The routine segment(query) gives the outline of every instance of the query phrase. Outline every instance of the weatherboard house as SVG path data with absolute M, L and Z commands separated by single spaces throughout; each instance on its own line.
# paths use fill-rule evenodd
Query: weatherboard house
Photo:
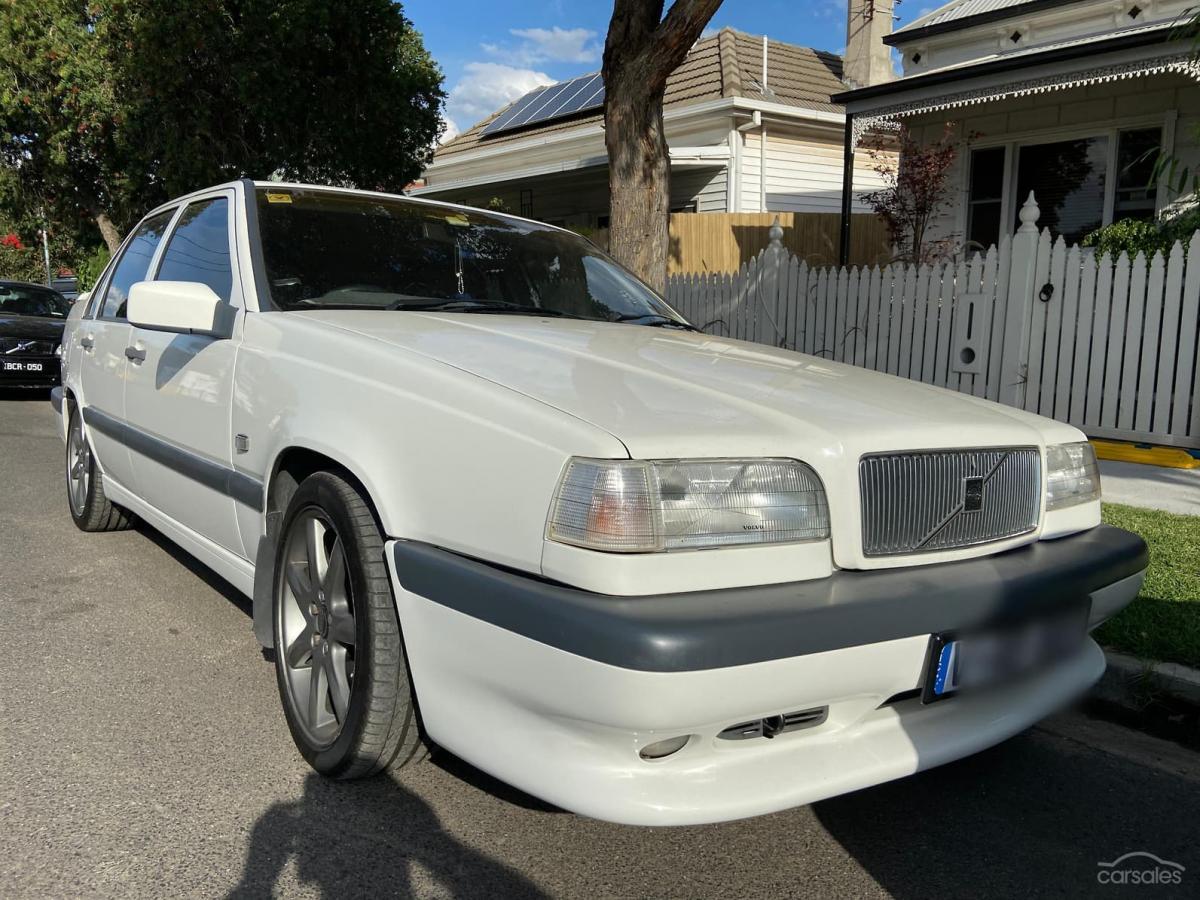
M 1200 72 L 1192 36 L 1181 31 L 1195 0 L 953 0 L 880 40 L 901 54 L 903 76 L 837 95 L 847 111 L 847 163 L 862 156 L 862 136 L 902 124 L 919 143 L 937 141 L 950 129 L 960 149 L 950 179 L 951 197 L 933 235 L 955 249 L 987 247 L 1017 228 L 1021 206 L 1033 191 L 1041 211 L 1039 225 L 1075 244 L 1093 230 L 1121 219 L 1154 219 L 1177 200 L 1165 182 L 1150 186 L 1160 149 L 1195 173 L 1200 167 Z
M 671 208 L 677 212 L 757 212 L 838 213 L 842 205 L 844 109 L 830 98 L 847 88 L 843 69 L 857 66 L 855 84 L 870 81 L 874 72 L 891 73 L 883 44 L 844 65 L 843 57 L 727 29 L 698 41 L 667 83 L 663 118 L 671 155 Z M 529 92 L 440 147 L 414 194 L 484 206 L 496 198 L 513 212 L 578 229 L 604 229 L 608 223 L 608 176 L 603 127 L 604 84 L 597 72 Z M 870 160 L 861 158 L 854 178 L 858 190 L 868 190 L 880 180 Z

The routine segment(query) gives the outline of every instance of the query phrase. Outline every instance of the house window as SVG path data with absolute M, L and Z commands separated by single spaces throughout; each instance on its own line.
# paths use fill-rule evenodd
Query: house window
M 976 249 L 985 249 L 999 240 L 1002 217 L 1005 175 L 1006 148 L 1002 146 L 972 151 L 970 162 L 970 177 L 967 240 Z
M 970 153 L 965 241 L 975 249 L 998 242 L 1006 222 L 1019 225 L 1019 210 L 1030 191 L 1034 191 L 1040 210 L 1039 226 L 1076 244 L 1097 228 L 1125 218 L 1151 220 L 1156 214 L 1157 187 L 1151 184 L 1162 138 L 1162 127 L 1122 130 L 1065 140 L 977 148 Z
M 1113 221 L 1129 218 L 1150 221 L 1155 218 L 1157 189 L 1152 183 L 1158 154 L 1162 138 L 1161 128 L 1124 131 L 1119 137 L 1117 176 Z
M 1108 136 L 1100 136 L 1024 146 L 1019 147 L 1016 196 L 1019 200 L 1034 192 L 1041 211 L 1039 226 L 1065 238 L 1068 243 L 1078 243 L 1088 234 L 1104 225 L 1109 145 Z
M 520 215 L 527 218 L 533 218 L 533 193 L 531 189 L 522 189 L 520 192 Z

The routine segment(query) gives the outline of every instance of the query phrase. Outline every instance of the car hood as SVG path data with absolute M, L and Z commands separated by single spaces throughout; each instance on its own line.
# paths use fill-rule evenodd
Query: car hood
M 39 340 L 61 340 L 64 328 L 65 320 L 53 318 L 7 315 L 0 315 L 0 338 L 34 339 Z
M 745 456 L 795 456 L 817 464 L 879 451 L 948 447 L 1033 445 L 1081 439 L 1073 428 L 970 396 L 786 350 L 692 332 L 615 323 L 482 314 L 351 311 L 316 311 L 296 313 L 439 361 L 528 396 L 603 429 L 622 441 L 634 458 Z

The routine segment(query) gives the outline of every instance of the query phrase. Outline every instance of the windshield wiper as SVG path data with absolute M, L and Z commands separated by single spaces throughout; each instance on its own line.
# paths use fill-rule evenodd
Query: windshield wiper
M 701 332 L 698 328 L 687 323 L 659 314 L 649 313 L 645 314 L 622 314 L 610 320 L 614 322 L 636 324 L 648 327 L 671 327 L 694 332 Z
M 541 307 L 511 303 L 504 301 L 451 300 L 432 304 L 405 304 L 397 309 L 427 312 L 462 312 L 471 313 L 475 312 L 541 316 L 580 319 L 580 316 L 558 310 Z

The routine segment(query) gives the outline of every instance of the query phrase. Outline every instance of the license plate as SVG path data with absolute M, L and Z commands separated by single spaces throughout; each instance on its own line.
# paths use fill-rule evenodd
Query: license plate
M 4 371 L 31 372 L 43 372 L 43 364 L 36 362 L 23 362 L 3 361 L 3 367 Z
M 922 698 L 925 703 L 946 699 L 960 693 L 1005 683 L 1067 657 L 1077 652 L 1086 637 L 1090 608 L 1090 603 L 1071 607 L 1043 616 L 973 634 L 937 634 L 932 637 Z

